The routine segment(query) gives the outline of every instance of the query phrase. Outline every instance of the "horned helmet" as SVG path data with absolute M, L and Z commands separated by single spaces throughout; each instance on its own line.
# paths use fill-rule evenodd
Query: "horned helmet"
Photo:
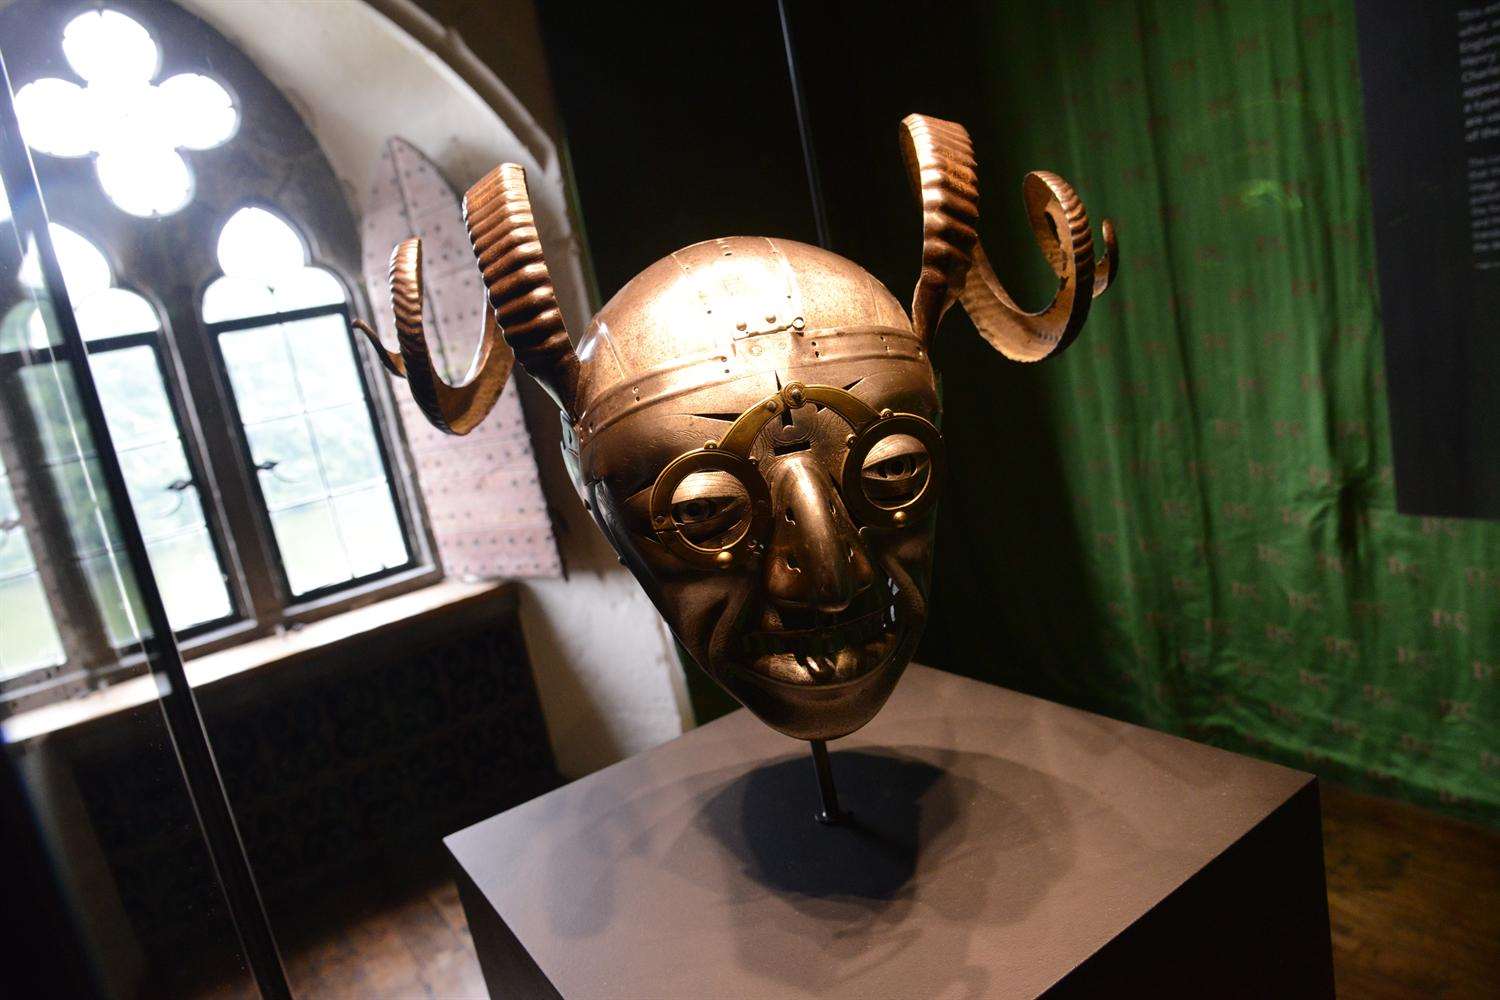
M 946 476 L 939 399 L 929 350 L 939 323 L 954 301 L 960 302 L 981 334 L 1007 359 L 1032 363 L 1059 353 L 1077 337 L 1093 301 L 1116 276 L 1117 252 L 1111 223 L 1102 222 L 1104 250 L 1097 258 L 1085 207 L 1065 180 L 1044 171 L 1027 174 L 1022 191 L 1033 231 L 1059 283 L 1053 302 L 1037 314 L 1023 311 L 1000 284 L 977 237 L 977 166 L 968 132 L 959 124 L 913 114 L 901 123 L 903 157 L 923 210 L 921 266 L 909 314 L 869 272 L 826 250 L 783 239 L 727 236 L 674 251 L 633 278 L 600 310 L 574 348 L 558 306 L 520 166 L 504 163 L 474 185 L 464 199 L 465 222 L 488 296 L 484 329 L 469 376 L 454 386 L 436 374 L 423 334 L 421 240 L 404 240 L 391 254 L 390 283 L 400 350 L 392 353 L 361 323 L 386 369 L 406 379 L 425 416 L 441 430 L 463 435 L 480 423 L 498 400 L 515 358 L 547 390 L 562 412 L 565 460 L 584 504 L 697 664 L 763 721 L 792 738 L 826 741 L 868 723 L 890 695 L 914 651 L 927 616 L 935 504 Z

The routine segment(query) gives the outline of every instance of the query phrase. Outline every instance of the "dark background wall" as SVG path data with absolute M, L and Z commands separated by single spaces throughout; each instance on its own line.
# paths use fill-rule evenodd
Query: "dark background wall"
M 1340 0 L 1271 5 L 1132 3 L 946 4 L 940 17 L 909 4 L 791 4 L 835 250 L 866 266 L 905 300 L 915 279 L 920 227 L 896 147 L 896 123 L 911 110 L 964 121 L 977 141 L 985 246 L 1023 304 L 1045 304 L 1047 273 L 1026 229 L 1017 189 L 1026 169 L 1054 169 L 1075 183 L 1095 219 L 1114 217 L 1123 246 L 1123 275 L 1068 355 L 1035 367 L 1006 364 L 954 313 L 934 350 L 943 379 L 952 473 L 941 509 L 934 614 L 920 656 L 932 664 L 1318 771 L 1330 777 L 1493 822 L 1500 813 L 1500 762 L 1483 737 L 1500 713 L 1500 529 L 1477 523 L 1400 516 L 1395 510 L 1352 6 Z M 814 237 L 774 3 L 621 12 L 543 9 L 544 34 L 603 296 L 676 246 L 723 233 Z
M 717 236 L 763 233 L 816 242 L 775 3 L 758 0 L 743 4 L 672 5 L 608 4 L 590 6 L 586 15 L 571 5 L 541 4 L 544 35 L 601 295 L 606 300 L 638 271 L 680 247 Z
M 1393 0 L 1358 0 L 1359 46 L 1385 336 L 1397 504 L 1404 513 L 1500 519 L 1500 380 L 1500 337 L 1495 337 L 1495 318 L 1500 312 L 1500 246 L 1496 242 L 1496 166 L 1500 164 L 1500 123 L 1493 101 L 1497 57 L 1493 45 L 1500 23 L 1495 10 L 1468 0 L 1431 0 L 1419 5 Z

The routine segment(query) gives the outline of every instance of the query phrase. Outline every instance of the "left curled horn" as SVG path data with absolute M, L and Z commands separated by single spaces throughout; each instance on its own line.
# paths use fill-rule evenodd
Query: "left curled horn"
M 1078 336 L 1094 299 L 1105 291 L 1117 275 L 1117 249 L 1113 226 L 1107 219 L 1101 224 L 1104 252 L 1097 260 L 1086 210 L 1071 186 L 1057 175 L 1038 171 L 1026 175 L 1023 194 L 1033 231 L 1060 284 L 1051 304 L 1037 313 L 1019 308 L 997 278 L 977 236 L 978 206 L 977 166 L 970 137 L 963 125 L 921 115 L 910 115 L 902 121 L 902 149 L 908 172 L 924 207 L 922 269 L 911 305 L 915 333 L 929 344 L 944 314 L 954 301 L 960 301 L 982 336 L 1007 358 L 1031 363 L 1063 351 Z
M 386 370 L 409 381 L 414 398 L 430 422 L 447 433 L 466 434 L 484 420 L 501 395 L 514 360 L 518 359 L 572 419 L 577 395 L 578 361 L 567 333 L 538 236 L 522 167 L 504 163 L 471 187 L 464 200 L 465 223 L 486 290 L 485 324 L 470 372 L 457 386 L 446 383 L 433 367 L 422 323 L 421 239 L 411 238 L 397 245 L 391 254 L 390 285 L 400 352 L 387 351 L 369 325 L 357 320 L 352 324 L 367 336 Z

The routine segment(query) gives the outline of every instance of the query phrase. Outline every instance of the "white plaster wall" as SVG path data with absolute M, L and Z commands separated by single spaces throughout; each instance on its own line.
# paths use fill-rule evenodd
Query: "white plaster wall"
M 494 74 L 473 58 L 459 36 L 449 33 L 404 0 L 376 0 L 401 26 L 362 0 L 178 0 L 236 44 L 288 96 L 322 146 L 356 210 L 386 137 L 396 133 L 425 151 L 459 192 L 500 161 L 524 165 L 561 304 L 574 332 L 582 329 L 592 312 L 579 243 L 570 220 L 561 165 L 549 139 Z M 577 776 L 678 735 L 692 721 L 681 674 L 666 628 L 636 582 L 620 565 L 577 499 L 561 461 L 555 408 L 518 368 L 526 412 L 535 437 L 544 490 L 559 519 L 559 540 L 570 579 L 523 581 L 522 621 L 558 764 L 565 775 Z

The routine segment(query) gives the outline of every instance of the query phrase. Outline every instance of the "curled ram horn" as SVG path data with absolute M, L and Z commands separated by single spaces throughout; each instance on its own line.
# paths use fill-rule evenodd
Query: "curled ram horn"
M 569 418 L 573 416 L 577 395 L 578 361 L 564 323 L 537 231 L 522 167 L 503 163 L 470 188 L 464 199 L 464 219 L 486 292 L 485 325 L 469 374 L 457 384 L 446 383 L 434 368 L 423 329 L 422 251 L 420 238 L 406 239 L 391 252 L 390 285 L 400 351 L 387 351 L 370 325 L 356 319 L 352 324 L 368 337 L 383 366 L 392 374 L 408 379 L 412 395 L 430 422 L 445 432 L 464 435 L 480 424 L 497 402 L 516 359 L 542 384 Z
M 986 340 L 1008 359 L 1028 362 L 1041 360 L 1065 349 L 1077 337 L 1087 317 L 1093 298 L 1105 292 L 1117 274 L 1118 260 L 1113 224 L 1106 220 L 1101 227 L 1104 252 L 1097 259 L 1086 209 L 1071 186 L 1055 174 L 1037 171 L 1026 175 L 1022 193 L 1036 239 L 1060 283 L 1051 304 L 1036 313 L 1023 310 L 1000 283 L 977 236 L 978 198 L 976 162 L 970 137 L 962 125 L 920 115 L 910 115 L 902 122 L 902 147 L 909 174 L 923 207 L 922 269 L 913 298 L 912 317 L 915 332 L 929 344 L 943 315 L 955 301 L 960 302 Z
M 465 222 L 492 309 L 512 349 L 529 374 L 538 381 L 570 419 L 576 416 L 580 366 L 560 309 L 535 223 L 523 168 L 515 164 L 501 164 L 470 188 L 464 199 Z
M 407 379 L 416 402 L 429 421 L 443 431 L 457 435 L 467 434 L 487 416 L 503 391 L 513 363 L 513 354 L 501 337 L 494 312 L 486 305 L 485 323 L 473 362 L 466 377 L 455 385 L 449 385 L 435 369 L 426 339 L 423 323 L 422 243 L 419 238 L 410 238 L 395 246 L 390 259 L 390 286 L 399 344 L 399 354 L 385 349 L 374 330 L 360 320 L 353 323 L 369 339 L 384 367 L 393 374 Z

